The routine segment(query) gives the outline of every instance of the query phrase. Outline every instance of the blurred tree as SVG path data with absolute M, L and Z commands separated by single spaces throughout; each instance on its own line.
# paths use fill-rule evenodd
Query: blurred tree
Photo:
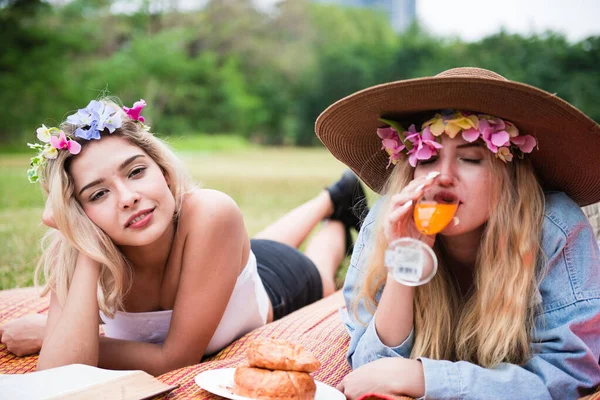
M 54 9 L 43 1 L 16 1 L 3 1 L 0 6 L 0 77 L 0 139 L 5 142 L 17 139 L 23 128 L 33 129 L 30 125 L 33 116 L 41 115 L 59 120 L 63 117 L 56 114 L 58 110 L 49 98 L 52 97 L 56 100 L 66 97 L 65 88 L 69 86 L 62 56 L 69 44 L 64 32 L 55 30 Z
M 557 92 L 559 96 L 569 100 L 573 104 L 585 112 L 595 121 L 600 122 L 600 107 L 598 107 L 600 99 L 600 75 L 599 71 L 600 59 L 600 36 L 585 39 L 567 48 L 560 68 L 561 74 L 558 79 Z
M 155 132 L 170 134 L 183 134 L 195 132 L 224 132 L 248 134 L 253 127 L 255 116 L 259 111 L 260 99 L 248 93 L 246 80 L 240 70 L 235 56 L 222 57 L 214 51 L 190 52 L 191 43 L 195 40 L 195 33 L 189 29 L 178 28 L 163 31 L 152 36 L 134 35 L 127 47 L 91 67 L 87 81 L 99 86 L 106 83 L 110 90 L 124 100 L 133 101 L 143 97 L 148 103 L 147 114 Z
M 397 38 L 384 15 L 367 10 L 351 8 L 340 8 L 336 6 L 310 4 L 311 40 L 314 47 L 316 62 L 303 73 L 304 91 L 297 96 L 300 110 L 300 119 L 298 125 L 297 144 L 306 145 L 319 143 L 314 134 L 314 120 L 328 105 L 341 98 L 363 88 L 389 80 L 393 57 L 393 52 L 397 45 Z

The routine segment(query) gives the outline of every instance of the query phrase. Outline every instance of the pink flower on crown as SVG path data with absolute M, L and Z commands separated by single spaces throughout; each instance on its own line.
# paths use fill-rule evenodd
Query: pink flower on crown
M 145 121 L 144 117 L 140 115 L 143 109 L 146 105 L 146 104 L 145 100 L 141 99 L 139 99 L 141 100 L 134 103 L 132 108 L 127 107 L 123 105 L 123 109 L 130 118 L 135 121 L 139 121 L 142 123 L 146 122 Z
M 70 153 L 74 155 L 78 154 L 81 150 L 81 146 L 77 141 L 67 139 L 64 132 L 60 130 L 59 137 L 55 136 L 50 136 L 50 143 L 52 147 L 58 150 L 63 149 L 67 149 Z
M 415 125 L 413 123 L 405 134 L 409 134 L 405 137 L 414 145 L 412 149 L 408 151 L 410 165 L 414 167 L 417 165 L 417 160 L 426 160 L 437 154 L 437 150 L 442 148 L 443 146 L 435 140 L 435 138 L 428 125 L 423 131 L 422 134 L 416 131 Z
M 533 149 L 536 145 L 536 140 L 533 136 L 529 135 L 525 135 L 523 136 L 511 137 L 510 141 L 520 148 L 520 150 L 524 153 L 531 153 Z
M 499 147 L 505 146 L 509 144 L 510 135 L 505 129 L 505 124 L 501 119 L 487 118 L 481 118 L 479 121 L 479 131 L 481 132 L 481 136 L 490 151 L 497 153 Z
M 401 141 L 397 132 L 394 128 L 390 127 L 384 128 L 378 128 L 377 131 L 378 136 L 382 139 L 382 150 L 386 150 L 389 156 L 389 162 L 386 168 L 387 168 L 392 164 L 396 165 L 399 160 L 401 152 L 405 149 L 405 145 Z
M 469 142 L 473 142 L 479 138 L 481 134 L 479 130 L 475 128 L 470 128 L 462 131 L 462 136 L 465 141 Z

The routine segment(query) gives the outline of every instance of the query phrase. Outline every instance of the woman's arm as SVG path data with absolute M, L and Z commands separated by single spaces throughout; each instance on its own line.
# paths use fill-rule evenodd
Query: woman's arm
M 406 340 L 412 330 L 413 320 L 414 287 L 409 286 L 399 283 L 388 273 L 381 297 L 378 304 L 375 319 L 376 334 L 384 345 L 390 347 L 397 347 Z M 424 188 L 431 185 L 433 181 L 432 175 L 418 177 L 412 181 L 397 194 L 392 195 L 383 222 L 383 234 L 388 245 L 398 238 L 407 237 L 418 238 L 422 236 L 416 228 L 413 217 L 414 202 L 421 196 Z M 432 247 L 434 241 L 433 237 L 424 236 L 420 239 Z
M 200 362 L 209 343 L 224 313 L 242 266 L 244 244 L 249 241 L 241 213 L 234 201 L 225 194 L 210 190 L 201 190 L 186 200 L 181 217 L 190 228 L 187 232 L 184 244 L 180 277 L 168 336 L 162 345 L 102 338 L 100 342 L 100 366 L 104 368 L 117 369 L 140 369 L 156 375 Z
M 97 366 L 99 346 L 98 337 L 98 323 L 99 311 L 97 299 L 97 289 L 100 267 L 99 263 L 80 253 L 66 301 L 62 309 L 54 292 L 51 296 L 48 320 L 45 331 L 44 340 L 38 361 L 37 369 L 41 370 L 76 363 Z
M 412 330 L 413 322 L 413 312 L 414 288 L 397 282 L 389 273 L 375 314 L 375 328 L 380 340 L 385 346 L 394 347 L 401 345 L 407 338 Z
M 344 377 L 337 387 L 345 395 L 348 400 L 355 400 L 369 393 L 374 393 L 384 395 L 407 395 L 415 398 L 422 397 L 425 392 L 423 369 L 420 362 L 416 360 L 407 359 L 402 357 L 385 357 L 364 365 L 356 369 Z
M 388 244 L 401 237 L 418 238 L 433 247 L 435 236 L 422 236 L 416 227 L 413 217 L 414 202 L 422 195 L 424 188 L 431 185 L 438 174 L 433 172 L 425 176 L 415 178 L 398 193 L 391 196 L 386 206 L 383 197 L 376 203 L 366 218 L 358 237 L 348 270 L 343 291 L 348 312 L 346 325 L 351 337 L 347 359 L 354 369 L 379 358 L 399 356 L 409 357 L 413 344 L 413 328 L 414 288 L 399 283 L 387 273 L 385 285 L 376 295 L 377 308 L 373 316 L 363 301 L 356 303 L 356 296 L 360 287 L 364 283 L 371 251 L 376 241 L 375 223 L 376 215 L 381 212 L 385 213 L 382 223 L 383 235 Z
M 342 311 L 342 317 L 350 337 L 350 341 L 347 356 L 348 361 L 353 368 L 357 368 L 362 365 L 378 359 L 382 357 L 409 356 L 413 345 L 412 323 L 409 329 L 409 333 L 404 341 L 396 346 L 388 346 L 381 341 L 376 328 L 376 320 L 362 301 L 355 305 L 356 298 L 359 288 L 364 282 L 371 245 L 374 234 L 375 218 L 385 199 L 381 198 L 374 205 L 364 221 L 356 242 L 348 270 L 343 290 L 347 310 Z M 376 300 L 381 300 L 381 291 L 376 295 Z

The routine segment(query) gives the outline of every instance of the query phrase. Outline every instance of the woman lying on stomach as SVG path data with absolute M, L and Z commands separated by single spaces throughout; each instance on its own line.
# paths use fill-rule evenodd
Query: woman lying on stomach
M 311 200 L 295 209 L 250 240 L 239 208 L 229 196 L 214 190 L 193 188 L 174 155 L 164 143 L 150 133 L 139 113 L 146 102 L 138 102 L 132 110 L 108 100 L 94 101 L 68 118 L 59 128 L 40 127 L 37 134 L 42 143 L 31 145 L 41 152 L 32 161 L 30 180 L 39 180 L 49 196 L 43 220 L 54 228 L 47 235 L 47 244 L 38 268 L 43 271 L 51 297 L 48 317 L 38 363 L 39 370 L 75 363 L 81 363 L 111 369 L 140 369 L 156 375 L 199 362 L 204 355 L 214 353 L 246 333 L 330 294 L 335 290 L 334 276 L 345 254 L 349 227 L 357 227 L 358 219 L 349 211 L 358 182 L 354 175 L 348 174 Z M 324 217 L 328 219 L 307 245 L 305 255 L 295 249 Z M 98 335 L 99 319 L 103 322 L 106 336 Z

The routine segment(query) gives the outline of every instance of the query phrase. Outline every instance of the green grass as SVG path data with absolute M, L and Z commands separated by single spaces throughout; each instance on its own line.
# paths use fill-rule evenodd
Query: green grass
M 176 151 L 180 154 L 192 152 L 201 152 L 206 153 L 221 152 L 225 151 L 229 152 L 236 151 L 245 150 L 253 146 L 242 136 L 221 134 L 219 135 L 196 135 L 190 134 L 185 136 L 173 137 L 163 137 L 164 140 Z
M 202 186 L 223 191 L 236 200 L 244 215 L 247 229 L 251 235 L 257 233 L 278 217 L 316 195 L 322 189 L 340 176 L 345 167 L 324 149 L 272 148 L 257 147 L 236 139 L 229 141 L 221 138 L 210 140 L 196 137 L 179 141 L 173 139 L 169 141 L 181 157 L 194 179 Z M 46 228 L 40 222 L 44 201 L 39 185 L 28 183 L 25 173 L 31 154 L 0 154 L 0 289 L 29 286 L 33 284 L 33 271 L 40 252 L 40 240 Z M 345 266 L 338 275 L 338 283 L 342 282 L 345 271 Z

